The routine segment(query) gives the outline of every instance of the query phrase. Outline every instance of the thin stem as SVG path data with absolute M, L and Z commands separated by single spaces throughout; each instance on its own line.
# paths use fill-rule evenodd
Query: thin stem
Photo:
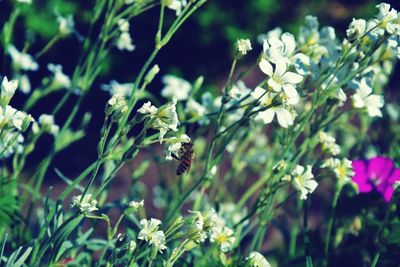
M 342 187 L 341 186 L 337 186 L 333 200 L 332 204 L 332 208 L 329 220 L 327 226 L 327 230 L 325 240 L 325 245 L 324 250 L 326 257 L 327 262 L 329 259 L 329 252 L 332 233 L 334 221 L 335 213 L 338 200 L 339 197 L 341 192 Z

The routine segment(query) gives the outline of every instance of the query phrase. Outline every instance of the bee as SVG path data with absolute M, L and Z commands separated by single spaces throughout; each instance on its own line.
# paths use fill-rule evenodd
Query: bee
M 193 148 L 193 143 L 191 142 L 184 142 L 186 143 L 181 143 L 181 147 L 178 152 L 179 156 L 172 154 L 172 157 L 178 161 L 179 161 L 179 165 L 177 166 L 176 173 L 178 176 L 188 172 L 191 166 L 194 155 Z

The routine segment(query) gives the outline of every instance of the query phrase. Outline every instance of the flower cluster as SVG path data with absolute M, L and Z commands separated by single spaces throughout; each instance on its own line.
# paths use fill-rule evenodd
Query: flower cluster
M 118 22 L 118 26 L 121 33 L 116 41 L 116 45 L 119 50 L 123 50 L 132 51 L 136 48 L 135 47 L 132 43 L 132 39 L 129 33 L 129 27 L 130 29 L 129 21 L 128 21 L 125 19 L 119 19 Z
M 161 223 L 161 221 L 157 219 L 151 218 L 150 220 L 144 219 L 141 220 L 140 223 L 142 226 L 142 228 L 138 235 L 138 239 L 143 240 L 149 243 L 149 245 L 153 245 L 161 254 L 167 247 L 165 245 L 165 236 L 163 231 L 159 230 L 159 226 Z

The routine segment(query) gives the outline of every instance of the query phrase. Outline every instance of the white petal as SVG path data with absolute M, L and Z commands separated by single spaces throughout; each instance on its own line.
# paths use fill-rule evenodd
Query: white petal
M 273 109 L 268 109 L 268 110 L 260 112 L 258 114 L 256 118 L 261 120 L 266 124 L 267 124 L 271 123 L 275 115 L 275 110 Z
M 271 77 L 273 73 L 273 68 L 270 62 L 263 58 L 262 58 L 259 64 L 259 66 L 262 72 Z
M 357 93 L 352 96 L 353 102 L 353 106 L 356 108 L 361 108 L 365 107 L 365 103 L 364 100 L 359 93 Z
M 299 102 L 300 98 L 298 93 L 293 85 L 289 84 L 284 84 L 282 87 L 284 91 L 288 98 L 287 103 L 291 105 L 295 105 Z
M 288 110 L 281 108 L 277 108 L 275 112 L 276 112 L 277 116 L 278 122 L 282 127 L 287 128 L 292 125 L 293 125 L 294 121 L 294 117 L 293 116 Z
M 294 51 L 296 47 L 296 44 L 295 39 L 293 35 L 289 33 L 284 33 L 281 38 L 285 46 L 287 55 L 291 55 Z
M 286 64 L 286 60 L 282 58 L 278 59 L 276 61 L 275 72 L 274 74 L 280 77 L 282 77 L 286 71 L 287 67 Z
M 258 100 L 264 93 L 265 95 L 265 92 L 266 90 L 260 87 L 256 87 L 252 93 L 251 94 L 252 97 L 256 100 Z
M 292 72 L 287 72 L 283 75 L 282 80 L 285 83 L 297 84 L 299 83 L 303 80 L 303 76 L 299 74 Z
M 384 103 L 384 100 L 382 96 L 373 94 L 369 96 L 363 101 L 365 101 L 365 105 L 368 107 L 374 107 L 379 108 L 383 107 Z
M 275 82 L 275 79 L 274 81 L 271 77 L 268 81 L 268 86 L 274 90 L 276 92 L 280 92 L 282 89 L 282 85 L 279 83 Z

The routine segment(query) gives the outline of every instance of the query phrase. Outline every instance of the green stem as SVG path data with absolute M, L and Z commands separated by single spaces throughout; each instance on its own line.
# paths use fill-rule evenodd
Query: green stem
M 342 186 L 337 186 L 334 197 L 333 199 L 331 212 L 327 226 L 327 230 L 325 240 L 325 245 L 324 250 L 326 257 L 327 262 L 329 259 L 329 254 L 331 239 L 333 228 L 335 213 L 337 204 L 341 191 Z

